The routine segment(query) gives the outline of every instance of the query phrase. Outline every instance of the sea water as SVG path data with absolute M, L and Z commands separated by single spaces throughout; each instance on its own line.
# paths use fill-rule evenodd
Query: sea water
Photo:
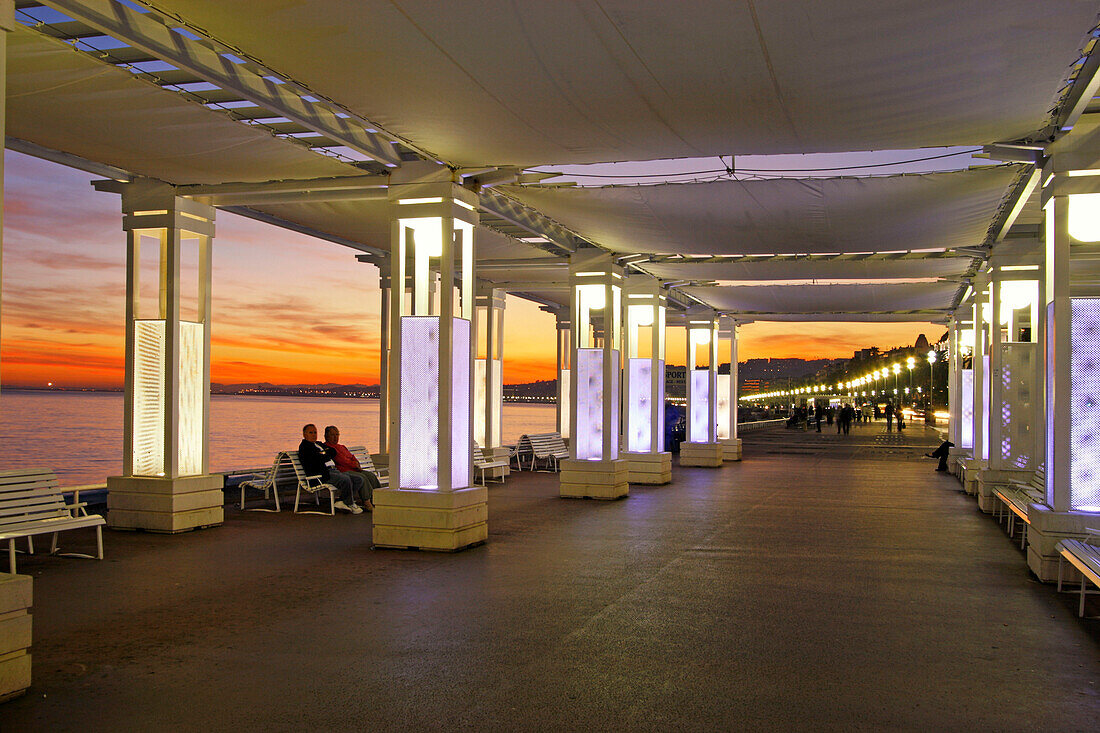
M 123 394 L 115 392 L 61 392 L 6 390 L 0 396 L 0 470 L 19 468 L 42 468 L 54 470 L 63 486 L 105 482 L 107 475 L 121 475 Z M 303 424 L 314 422 L 322 432 L 326 425 L 339 426 L 342 442 L 348 445 L 366 445 L 371 452 L 379 451 L 379 403 L 376 399 L 214 395 L 210 398 L 210 471 L 225 471 L 269 465 L 279 451 L 297 449 Z M 504 403 L 502 433 L 503 443 L 513 443 L 523 434 L 555 431 L 555 408 L 553 404 Z

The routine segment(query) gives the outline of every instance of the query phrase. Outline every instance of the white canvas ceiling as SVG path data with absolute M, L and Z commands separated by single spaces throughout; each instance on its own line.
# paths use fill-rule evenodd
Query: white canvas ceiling
M 156 0 L 155 5 L 175 14 L 455 165 L 529 165 L 741 154 L 841 151 L 989 143 L 1027 135 L 1043 125 L 1068 68 L 1096 19 L 1097 5 L 1090 0 L 958 0 L 951 2 L 858 0 L 738 2 L 715 0 L 669 3 L 616 0 L 565 2 L 498 0 L 464 3 L 429 0 L 315 0 L 289 3 L 282 0 Z
M 856 178 L 738 181 L 605 188 L 503 187 L 508 194 L 615 252 L 706 254 L 835 253 L 933 249 L 980 245 L 1007 189 L 1018 173 L 1017 166 L 999 166 L 947 173 Z
M 1099 8 L 1093 0 L 1031 0 L 881 3 L 876 0 L 657 3 L 626 0 L 559 2 L 488 0 L 477 4 L 374 0 L 253 1 L 154 0 L 153 5 L 451 164 L 475 167 L 509 164 L 523 166 L 714 155 L 857 150 L 990 143 L 1029 135 L 1044 125 Z M 506 186 L 501 191 L 615 253 L 726 255 L 873 253 L 980 246 L 1021 167 L 992 166 L 950 173 L 862 178 L 720 182 L 589 189 Z M 22 27 L 8 37 L 8 136 L 177 184 L 358 175 L 362 170 L 239 123 Z M 899 319 L 949 306 L 958 286 L 952 281 L 800 288 L 782 285 L 686 288 L 713 307 L 829 318 L 844 312 L 872 320 L 893 309 Z M 958 278 L 971 264 L 967 257 L 870 258 L 860 256 L 748 262 L 642 264 L 655 277 L 696 280 Z M 255 205 L 258 211 L 333 237 L 385 250 L 390 233 L 384 201 L 341 201 Z M 523 243 L 494 233 L 479 237 L 483 258 L 511 260 L 545 254 Z M 487 280 L 537 283 L 561 278 L 553 270 L 525 273 L 486 272 Z
M 42 34 L 17 26 L 7 40 L 7 135 L 134 173 L 180 184 L 350 175 L 363 172 L 228 118 L 140 80 L 127 71 L 100 62 Z

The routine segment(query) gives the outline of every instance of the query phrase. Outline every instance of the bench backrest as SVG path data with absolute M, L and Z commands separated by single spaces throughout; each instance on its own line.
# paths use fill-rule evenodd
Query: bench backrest
M 377 474 L 378 472 L 374 465 L 370 454 L 367 450 L 365 446 L 349 446 L 348 450 L 359 462 L 361 468 L 366 471 Z
M 296 477 L 298 481 L 303 487 L 307 485 L 306 477 L 307 475 L 301 463 L 298 451 L 287 451 L 285 455 L 290 464 L 293 468 Z
M 543 434 L 536 434 L 527 436 L 531 446 L 532 451 L 537 458 L 545 458 L 551 456 L 568 456 L 568 450 L 564 443 L 564 441 L 558 432 Z
M 52 472 L 39 469 L 22 469 L 0 472 L 0 527 L 28 522 L 33 520 L 72 516 L 71 508 L 65 502 L 56 477 Z

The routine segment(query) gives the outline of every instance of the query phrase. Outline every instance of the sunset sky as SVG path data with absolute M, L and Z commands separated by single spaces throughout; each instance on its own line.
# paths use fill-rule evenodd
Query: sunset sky
M 7 150 L 5 161 L 1 382 L 6 386 L 120 387 L 122 383 L 125 247 L 118 196 L 92 190 L 93 176 Z M 219 211 L 214 249 L 212 352 L 211 380 L 222 383 L 377 383 L 380 292 L 376 267 L 356 262 L 353 250 Z M 930 324 L 756 323 L 741 328 L 740 358 L 777 357 L 850 357 L 856 348 L 910 345 L 923 332 L 934 342 L 945 328 Z M 505 315 L 505 383 L 520 383 L 554 377 L 555 347 L 554 318 L 529 302 L 509 297 Z M 683 363 L 682 339 L 669 334 L 668 363 Z

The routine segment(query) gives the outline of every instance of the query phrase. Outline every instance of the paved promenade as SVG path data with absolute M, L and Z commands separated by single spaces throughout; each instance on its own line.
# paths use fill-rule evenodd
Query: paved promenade
M 34 575 L 34 686 L 25 697 L 0 706 L 2 731 L 501 730 L 1096 730 L 1100 713 L 1100 622 L 1076 618 L 1076 597 L 1032 580 L 1018 546 L 922 454 L 938 442 L 935 432 L 915 425 L 900 436 L 877 425 L 855 425 L 850 436 L 777 430 L 744 435 L 744 462 L 716 469 L 678 468 L 669 487 L 632 487 L 629 499 L 607 503 L 556 498 L 556 476 L 524 473 L 490 489 L 490 543 L 456 555 L 371 550 L 368 517 L 243 513 L 229 507 L 224 527 L 178 536 L 107 532 L 105 562 L 21 556 L 20 571 Z

